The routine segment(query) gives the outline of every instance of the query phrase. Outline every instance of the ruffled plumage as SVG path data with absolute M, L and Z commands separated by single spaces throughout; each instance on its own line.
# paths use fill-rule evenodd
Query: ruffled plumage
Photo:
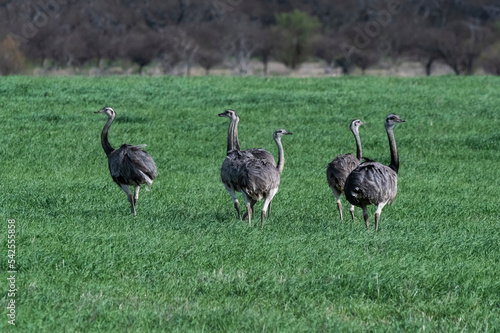
M 327 181 L 330 187 L 333 187 L 340 193 L 344 192 L 344 188 L 346 180 L 348 176 L 360 163 L 360 162 L 356 157 L 351 154 L 340 154 L 331 162 L 329 164 L 327 168 Z
M 150 186 L 157 175 L 157 168 L 151 156 L 139 146 L 125 144 L 113 151 L 108 158 L 108 164 L 111 176 L 117 184 L 123 184 L 132 186 L 146 184 Z

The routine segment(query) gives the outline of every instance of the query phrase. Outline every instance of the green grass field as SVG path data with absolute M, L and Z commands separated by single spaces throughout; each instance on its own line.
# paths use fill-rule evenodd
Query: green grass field
M 16 330 L 29 332 L 161 332 L 296 332 L 341 331 L 390 332 L 397 331 L 492 332 L 500 330 L 500 171 L 500 78 L 491 77 L 442 77 L 420 78 L 356 77 L 316 79 L 264 78 L 80 77 L 64 78 L 0 77 L 0 153 L 1 161 L 2 275 L 0 332 L 12 328 L 8 322 L 7 239 L 9 218 L 15 220 L 16 270 Z M 360 128 L 364 155 L 388 165 L 390 157 L 383 121 L 388 113 L 396 113 L 407 121 L 394 129 L 401 161 L 396 202 L 382 211 L 379 233 L 365 227 L 359 207 L 354 224 L 349 217 L 347 200 L 343 199 L 345 221 L 341 223 L 325 174 L 327 164 L 339 153 L 355 152 L 355 142 L 348 128 L 350 120 L 358 117 L 368 124 Z M 228 107 L 240 113 L 239 137 L 242 149 L 261 147 L 278 154 L 271 133 L 281 127 L 295 134 L 283 138 L 286 161 L 279 191 L 274 200 L 272 214 L 261 231 L 257 212 L 253 225 L 238 220 L 231 201 L 220 180 L 220 167 L 225 156 L 228 119 L 216 116 Z M 127 198 L 110 177 L 99 135 L 107 117 L 93 113 L 106 105 L 114 108 L 118 116 L 109 133 L 114 148 L 124 143 L 145 144 L 156 162 L 159 174 L 149 192 L 142 189 L 135 218 L 131 216 Z M 369 209 L 372 223 L 375 208 Z

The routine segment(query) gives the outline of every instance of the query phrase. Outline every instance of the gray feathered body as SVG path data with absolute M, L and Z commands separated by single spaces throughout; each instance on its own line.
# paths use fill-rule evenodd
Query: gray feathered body
M 238 183 L 239 175 L 239 170 L 243 162 L 244 157 L 242 156 L 242 152 L 236 150 L 229 153 L 226 157 L 222 164 L 221 169 L 221 179 L 224 185 L 230 189 L 237 192 L 241 192 L 241 189 Z
M 335 188 L 339 193 L 343 193 L 346 180 L 349 175 L 360 163 L 360 162 L 356 157 L 351 154 L 340 154 L 331 162 L 329 164 L 327 168 L 327 181 L 330 187 Z
M 254 149 L 248 149 L 243 152 L 247 155 L 251 155 L 251 157 L 250 158 L 263 161 L 265 163 L 269 163 L 276 167 L 276 163 L 273 155 L 269 152 L 261 148 L 256 148 Z
M 242 164 L 239 174 L 239 183 L 242 191 L 244 191 L 252 200 L 257 201 L 261 200 L 269 196 L 272 190 L 276 190 L 279 186 L 280 180 L 280 173 L 273 161 L 265 160 L 251 159 Z
M 397 173 L 389 167 L 377 162 L 364 162 L 351 172 L 345 184 L 345 196 L 350 203 L 358 207 L 364 207 L 368 205 L 377 205 L 380 203 L 393 203 L 397 192 Z
M 157 168 L 151 156 L 139 146 L 124 144 L 119 148 L 111 152 L 108 158 L 108 164 L 110 172 L 112 178 L 118 185 L 123 184 L 133 186 L 145 184 L 150 185 L 157 175 Z
M 240 185 L 240 181 L 242 176 L 243 168 L 249 161 L 257 162 L 261 162 L 265 164 L 270 164 L 276 168 L 276 164 L 274 158 L 270 153 L 263 149 L 248 149 L 244 151 L 233 150 L 228 153 L 221 167 L 221 179 L 224 185 L 237 192 L 241 192 L 242 189 Z
M 247 208 L 247 213 L 250 225 L 251 223 L 251 215 L 256 202 L 265 199 L 261 213 L 261 227 L 263 227 L 264 221 L 266 214 L 270 208 L 271 203 L 278 190 L 280 182 L 280 176 L 283 171 L 284 165 L 284 156 L 283 147 L 281 141 L 281 136 L 292 134 L 283 129 L 279 129 L 274 132 L 273 136 L 278 148 L 278 164 L 276 165 L 273 157 L 267 158 L 266 157 L 259 159 L 253 158 L 241 159 L 241 164 L 238 165 L 237 182 L 244 196 Z M 263 150 L 258 150 L 257 154 L 265 154 Z

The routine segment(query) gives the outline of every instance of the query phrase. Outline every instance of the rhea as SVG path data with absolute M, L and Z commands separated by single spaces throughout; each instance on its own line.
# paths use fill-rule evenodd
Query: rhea
M 238 182 L 242 191 L 245 200 L 249 222 L 251 225 L 251 216 L 256 202 L 265 199 L 261 213 L 261 228 L 263 228 L 265 218 L 272 201 L 278 190 L 280 182 L 280 176 L 283 172 L 285 159 L 284 156 L 283 146 L 281 142 L 281 137 L 285 135 L 292 135 L 284 129 L 279 129 L 274 132 L 273 136 L 278 148 L 278 164 L 275 165 L 269 161 L 258 159 L 249 159 L 244 161 L 240 169 Z
M 349 153 L 347 154 L 338 154 L 329 164 L 326 171 L 327 181 L 336 199 L 338 211 L 339 211 L 341 221 L 343 220 L 342 207 L 340 197 L 344 192 L 344 188 L 346 180 L 349 174 L 361 163 L 362 153 L 361 143 L 359 133 L 359 127 L 365 123 L 358 119 L 356 119 L 351 121 L 350 125 L 350 129 L 355 138 L 356 144 L 356 157 Z M 353 222 L 354 220 L 354 205 L 351 204 L 350 211 Z
M 230 119 L 228 131 L 226 157 L 222 164 L 221 171 L 221 178 L 226 190 L 231 197 L 239 218 L 241 221 L 241 215 L 239 206 L 239 202 L 236 196 L 236 192 L 241 192 L 241 187 L 239 183 L 239 174 L 242 166 L 245 161 L 250 159 L 261 160 L 276 165 L 273 155 L 267 151 L 259 148 L 255 149 L 248 149 L 241 152 L 238 139 L 238 129 L 239 117 L 235 111 L 229 109 L 217 115 L 220 117 L 226 117 Z
M 347 178 L 345 185 L 345 194 L 347 199 L 351 204 L 362 208 L 365 223 L 368 230 L 369 224 L 367 205 L 376 205 L 377 207 L 375 214 L 375 228 L 377 232 L 378 230 L 380 215 L 383 208 L 387 203 L 393 204 L 397 191 L 397 178 L 399 167 L 399 157 L 393 131 L 394 125 L 405 121 L 397 115 L 391 114 L 386 117 L 385 126 L 389 142 L 391 161 L 389 166 L 370 160 L 360 164 L 357 168 L 353 170 Z
M 102 113 L 107 115 L 108 119 L 101 133 L 101 143 L 108 159 L 108 165 L 111 176 L 113 180 L 126 194 L 131 206 L 131 212 L 135 217 L 136 213 L 135 207 L 137 203 L 139 194 L 140 186 L 144 184 L 148 185 L 152 185 L 153 181 L 157 175 L 157 168 L 152 158 L 147 152 L 142 149 L 145 145 L 140 146 L 124 144 L 117 149 L 112 148 L 108 139 L 108 132 L 111 125 L 115 118 L 116 114 L 112 108 L 108 107 L 107 107 L 93 113 Z M 134 190 L 132 195 L 129 186 L 133 186 Z

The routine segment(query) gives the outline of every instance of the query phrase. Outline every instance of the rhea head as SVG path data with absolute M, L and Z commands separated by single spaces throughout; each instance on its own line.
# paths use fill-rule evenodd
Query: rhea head
M 110 107 L 105 107 L 98 111 L 93 112 L 96 113 L 103 113 L 107 115 L 109 117 L 113 117 L 115 115 L 115 111 Z
M 274 132 L 273 136 L 274 140 L 279 139 L 283 136 L 286 135 L 290 135 L 294 133 L 288 132 L 284 129 L 278 129 Z
M 238 119 L 238 117 L 237 113 L 233 110 L 228 109 L 223 112 L 224 113 L 219 113 L 218 116 L 221 117 L 227 117 L 231 119 L 231 120 Z
M 359 119 L 355 119 L 351 121 L 350 128 L 352 132 L 357 132 L 359 127 L 360 126 L 366 124 Z
M 396 124 L 398 123 L 405 122 L 405 120 L 401 119 L 398 115 L 394 114 L 391 114 L 387 116 L 385 122 L 385 127 L 387 128 L 392 127 Z

